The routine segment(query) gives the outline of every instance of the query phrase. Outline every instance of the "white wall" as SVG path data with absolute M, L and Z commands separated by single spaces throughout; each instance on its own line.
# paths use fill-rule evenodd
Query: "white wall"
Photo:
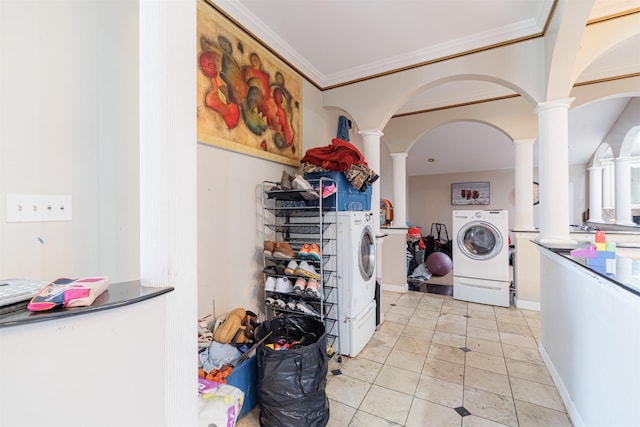
M 137 2 L 17 1 L 1 1 L 0 43 L 2 54 L 0 66 L 0 278 L 21 277 L 45 280 L 62 276 L 108 275 L 113 282 L 139 279 L 138 55 Z M 66 194 L 72 196 L 73 220 L 68 222 L 6 223 L 6 193 L 47 194 Z
M 201 317 L 214 312 L 217 317 L 239 306 L 259 313 L 263 302 L 262 250 L 263 246 L 260 184 L 265 180 L 279 181 L 284 169 L 291 173 L 300 171 L 293 167 L 207 145 L 199 144 L 198 149 L 198 188 L 199 282 L 198 312 Z M 312 147 L 329 145 L 336 134 L 339 111 L 329 110 L 321 108 L 321 92 L 303 80 L 303 147 L 305 151 Z
M 413 225 L 422 227 L 423 235 L 428 235 L 432 223 L 441 223 L 446 224 L 450 239 L 452 231 L 451 227 L 453 210 L 478 209 L 506 209 L 510 211 L 509 219 L 510 229 L 513 224 L 513 213 L 515 200 L 514 179 L 513 170 L 507 170 L 435 175 L 413 176 L 408 178 L 408 220 Z M 451 205 L 451 183 L 476 182 L 479 181 L 490 181 L 490 205 L 476 205 L 455 206 Z

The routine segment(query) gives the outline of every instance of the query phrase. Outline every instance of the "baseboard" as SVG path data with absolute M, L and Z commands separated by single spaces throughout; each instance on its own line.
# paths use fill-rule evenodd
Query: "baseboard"
M 574 427 L 586 427 L 586 426 L 573 402 L 567 389 L 564 383 L 560 377 L 547 352 L 542 343 L 539 343 L 539 352 L 548 370 L 565 406 L 568 415 Z
M 402 293 L 404 293 L 408 292 L 408 285 L 404 283 L 404 286 L 400 285 L 393 285 L 381 283 L 381 290 L 386 291 Z
M 516 306 L 518 309 L 522 309 L 534 311 L 540 311 L 540 302 L 530 301 L 528 301 L 516 299 Z

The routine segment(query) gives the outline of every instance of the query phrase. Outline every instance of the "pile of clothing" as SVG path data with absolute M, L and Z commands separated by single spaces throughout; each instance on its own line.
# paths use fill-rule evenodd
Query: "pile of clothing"
M 336 171 L 343 172 L 346 178 L 354 187 L 360 191 L 364 191 L 378 179 L 379 175 L 369 168 L 362 153 L 351 143 L 339 138 L 334 138 L 329 146 L 310 148 L 301 160 L 303 173 L 310 173 Z

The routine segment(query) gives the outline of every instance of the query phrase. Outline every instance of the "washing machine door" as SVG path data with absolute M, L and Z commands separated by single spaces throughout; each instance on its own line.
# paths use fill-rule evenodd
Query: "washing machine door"
M 369 225 L 363 229 L 360 237 L 360 241 L 358 257 L 359 270 L 363 280 L 367 283 L 375 273 L 375 243 L 373 234 L 373 230 Z
M 483 221 L 472 221 L 463 226 L 459 231 L 457 235 L 457 245 L 462 254 L 474 260 L 483 261 L 490 260 L 499 254 L 502 248 L 503 242 L 503 238 L 500 232 L 493 224 Z

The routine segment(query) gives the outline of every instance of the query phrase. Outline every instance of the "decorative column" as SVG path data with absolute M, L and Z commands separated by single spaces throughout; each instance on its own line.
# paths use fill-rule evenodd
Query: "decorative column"
M 371 203 L 372 225 L 376 239 L 376 278 L 381 284 L 382 276 L 382 249 L 384 237 L 380 231 L 380 178 L 372 186 L 372 198 Z M 357 132 L 362 136 L 363 142 L 363 153 L 370 169 L 371 169 L 380 176 L 380 140 L 383 133 L 379 130 L 374 129 L 370 130 L 364 130 Z
M 539 174 L 540 188 L 540 234 L 538 240 L 543 243 L 562 243 L 573 242 L 569 233 L 569 188 L 568 145 L 568 109 L 574 98 L 539 103 L 535 111 L 538 115 Z
M 589 168 L 588 167 L 589 175 L 589 222 L 603 222 L 602 214 L 603 188 L 603 166 L 594 166 Z
M 393 193 L 394 197 L 393 206 L 393 226 L 405 227 L 407 222 L 407 205 L 407 198 L 406 194 L 407 190 L 406 178 L 406 159 L 409 155 L 403 152 L 401 153 L 390 153 L 393 161 Z
M 534 230 L 535 228 L 533 222 L 534 215 L 533 208 L 533 145 L 536 139 L 524 139 L 520 140 L 514 140 L 515 154 L 515 167 L 514 171 L 515 177 L 515 212 L 514 227 L 517 231 Z
M 194 333 L 194 321 L 197 317 L 198 274 L 197 215 L 197 173 L 196 96 L 196 75 L 192 65 L 197 52 L 193 38 L 196 30 L 196 2 L 187 0 L 173 1 L 148 0 L 139 2 L 139 77 L 140 193 L 140 280 L 144 286 L 173 286 L 174 290 L 166 299 L 165 311 L 156 314 L 165 325 L 164 372 L 157 372 L 164 377 L 166 402 L 159 402 L 166 415 L 165 426 L 190 426 L 198 423 L 198 403 L 193 391 L 197 385 L 194 373 L 193 349 L 197 348 L 197 338 Z
M 611 190 L 614 186 L 613 171 L 614 167 L 611 161 L 608 161 L 600 163 L 603 165 L 603 181 L 602 185 L 603 199 L 603 209 L 614 209 L 614 195 Z
M 617 225 L 634 225 L 631 214 L 631 194 L 630 189 L 631 183 L 630 162 L 630 158 L 626 157 L 620 157 L 615 159 L 615 216 Z

